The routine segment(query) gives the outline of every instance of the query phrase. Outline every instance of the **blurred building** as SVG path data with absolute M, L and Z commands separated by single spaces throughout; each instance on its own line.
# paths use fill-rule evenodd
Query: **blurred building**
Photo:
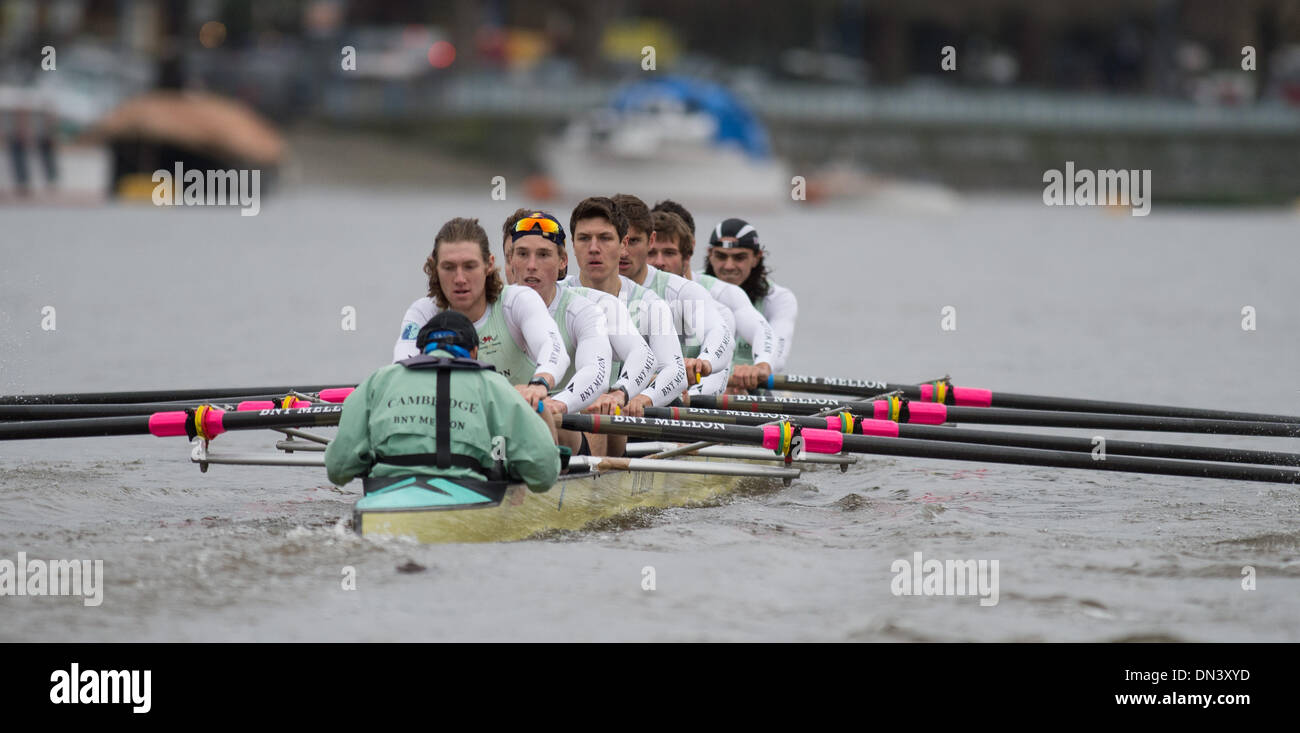
M 83 124 L 129 94 L 151 86 L 204 89 L 240 98 L 282 124 L 304 119 L 427 137 L 466 155 L 498 158 L 512 164 L 534 159 L 537 138 L 554 133 L 572 116 L 605 103 L 619 83 L 649 73 L 670 73 L 718 81 L 739 93 L 770 124 L 775 150 L 798 167 L 847 160 L 890 174 L 920 176 L 968 187 L 1021 185 L 1047 162 L 1071 155 L 1097 159 L 1095 167 L 1136 159 L 1167 171 L 1164 191 L 1213 198 L 1253 197 L 1285 185 L 1300 159 L 1300 0 L 908 0 L 765 0 L 449 0 L 0 0 L 0 86 L 46 85 L 58 91 L 60 113 Z M 41 76 L 41 48 L 58 48 L 60 74 Z M 955 69 L 941 66 L 946 46 L 955 50 Z M 1253 49 L 1254 70 L 1241 68 L 1246 47 Z M 655 70 L 644 69 L 646 47 L 654 48 Z M 1222 188 L 1206 181 L 1239 178 Z M 347 67 L 345 48 L 353 50 L 354 67 Z

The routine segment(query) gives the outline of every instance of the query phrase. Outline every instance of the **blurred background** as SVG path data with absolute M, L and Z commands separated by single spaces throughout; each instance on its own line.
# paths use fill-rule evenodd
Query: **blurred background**
M 959 384 L 1014 391 L 1300 415 L 1300 247 L 1300 0 L 366 0 L 0 0 L 0 394 L 355 382 L 390 361 L 407 307 L 429 289 L 423 267 L 439 225 L 454 216 L 479 217 L 501 265 L 500 223 L 519 206 L 544 205 L 565 221 L 581 196 L 623 192 L 684 203 L 705 238 L 715 222 L 739 215 L 759 229 L 774 281 L 797 293 L 800 317 L 789 372 L 913 383 L 950 374 Z M 184 445 L 141 435 L 102 439 L 9 442 L 0 446 L 0 547 L 24 547 L 31 557 L 105 557 L 112 584 L 104 606 L 6 605 L 0 640 L 605 639 L 633 640 L 1300 641 L 1300 493 L 1220 482 L 881 457 L 844 474 L 818 471 L 785 488 L 548 541 L 462 550 L 340 542 L 350 499 L 310 473 L 195 472 Z M 923 548 L 927 556 L 1002 558 L 1006 591 L 998 608 L 887 596 L 889 562 Z M 265 196 L 255 217 L 217 206 L 150 206 L 154 170 L 259 170 Z M 1117 207 L 1044 205 L 1044 172 L 1077 169 L 1150 169 L 1155 205 L 1144 218 Z M 1201 436 L 1195 444 L 1295 451 L 1294 440 Z M 647 561 L 674 577 L 651 603 L 636 586 Z M 352 563 L 369 579 L 364 594 L 338 593 L 338 568 Z M 1242 564 L 1260 568 L 1260 593 L 1238 591 Z M 232 448 L 265 448 L 263 435 L 223 436 Z M 414 576 L 391 569 L 414 560 L 432 572 Z M 359 637 L 357 617 L 377 621 Z
M 809 201 L 888 196 L 939 208 L 965 192 L 1043 189 L 1042 173 L 1073 159 L 1080 167 L 1153 169 L 1156 200 L 1209 203 L 1293 203 L 1300 194 L 1300 0 L 964 0 L 759 2 L 662 0 L 451 0 L 0 0 L 0 202 L 95 202 L 107 196 L 148 197 L 148 172 L 182 161 L 188 167 L 257 167 L 272 186 L 312 185 L 484 188 L 494 175 L 522 183 L 532 199 L 564 198 L 618 189 L 634 165 L 642 197 L 788 199 L 793 175 L 805 176 Z

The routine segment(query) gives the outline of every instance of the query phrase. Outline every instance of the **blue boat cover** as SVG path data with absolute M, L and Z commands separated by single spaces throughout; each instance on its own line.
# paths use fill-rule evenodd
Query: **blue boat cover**
M 690 112 L 706 112 L 717 120 L 716 141 L 721 144 L 736 145 L 751 156 L 765 158 L 771 155 L 769 139 L 766 131 L 759 119 L 739 98 L 722 85 L 697 79 L 669 76 L 625 85 L 616 92 L 611 107 L 618 112 L 634 112 L 648 108 L 657 101 L 665 99 L 677 100 Z

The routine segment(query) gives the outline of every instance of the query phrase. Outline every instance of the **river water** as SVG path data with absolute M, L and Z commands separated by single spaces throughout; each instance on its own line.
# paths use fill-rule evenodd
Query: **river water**
M 0 596 L 1 640 L 433 640 L 1300 641 L 1300 494 L 1292 486 L 869 456 L 848 472 L 813 470 L 788 487 L 746 491 L 710 506 L 665 510 L 590 531 L 510 544 L 441 546 L 358 539 L 344 526 L 361 487 L 332 488 L 320 469 L 219 466 L 200 474 L 179 439 L 114 437 L 0 443 L 0 558 L 95 559 L 104 561 L 103 604 L 88 608 L 76 597 Z M 951 374 L 959 384 L 1003 390 L 1300 414 L 1300 290 L 1295 285 L 1300 214 L 1285 210 L 1203 210 L 1156 206 L 1144 219 L 1111 209 L 1044 207 L 1033 194 L 967 200 L 950 213 L 926 213 L 890 206 L 696 212 L 702 230 L 725 215 L 748 215 L 771 251 L 774 279 L 796 290 L 801 308 L 791 372 L 909 382 Z M 301 189 L 267 201 L 256 218 L 224 210 L 138 207 L 0 209 L 0 393 L 215 387 L 356 381 L 387 361 L 402 313 L 423 291 L 422 263 L 440 222 L 455 215 L 479 216 L 490 231 L 521 202 L 404 192 Z M 911 560 L 997 560 L 998 603 L 983 606 L 975 596 L 896 595 L 895 560 Z M 1159 441 L 1296 450 L 1293 440 L 1161 435 Z M 271 448 L 269 435 L 234 434 L 218 439 L 226 450 Z M 940 327 L 947 306 L 955 312 L 955 331 Z M 356 330 L 344 330 L 345 308 L 355 309 Z M 1246 306 L 1253 308 L 1255 329 L 1242 330 Z M 643 589 L 646 567 L 654 568 L 654 590 Z

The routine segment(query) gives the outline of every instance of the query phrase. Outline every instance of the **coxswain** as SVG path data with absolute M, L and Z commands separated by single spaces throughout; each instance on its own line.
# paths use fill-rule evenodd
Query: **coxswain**
M 454 310 L 470 318 L 478 333 L 480 357 L 517 388 L 534 408 L 546 400 L 571 363 L 562 338 L 542 299 L 529 287 L 504 284 L 490 252 L 487 235 L 476 219 L 456 218 L 445 223 L 436 236 L 433 251 L 424 264 L 430 294 L 415 301 L 406 312 L 393 353 L 394 362 L 418 355 L 416 340 L 419 331 L 432 316 L 444 310 Z M 552 412 L 563 412 L 559 405 L 551 405 Z
M 489 482 L 522 481 L 534 492 L 546 491 L 557 481 L 561 462 L 554 440 L 554 419 L 548 411 L 543 417 L 490 365 L 477 361 L 479 336 L 469 319 L 456 311 L 443 311 L 433 316 L 418 332 L 415 345 L 421 354 L 381 368 L 365 379 L 344 401 L 338 432 L 324 453 L 329 481 L 340 486 L 359 476 L 364 476 L 367 495 L 410 477 L 441 477 L 472 489 Z

